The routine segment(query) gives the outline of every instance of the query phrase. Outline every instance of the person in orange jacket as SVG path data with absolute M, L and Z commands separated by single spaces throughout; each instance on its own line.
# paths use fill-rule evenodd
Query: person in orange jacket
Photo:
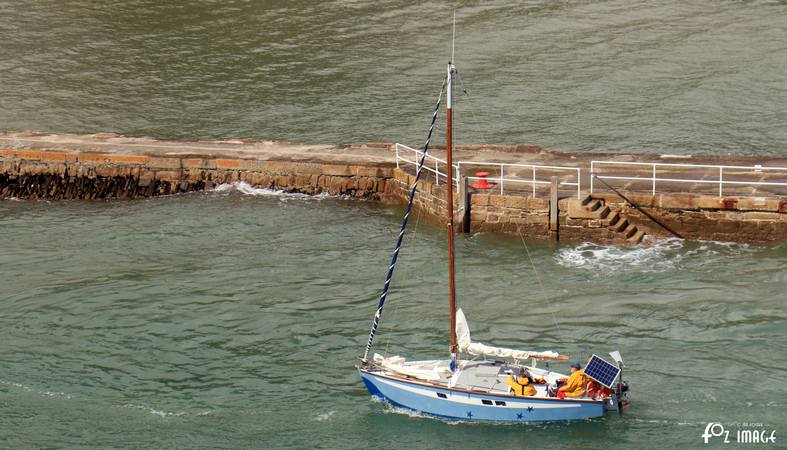
M 557 390 L 557 397 L 562 398 L 570 397 L 573 398 L 584 396 L 586 387 L 590 379 L 584 372 L 579 363 L 571 364 L 571 375 L 566 379 L 564 384 Z
M 507 384 L 512 388 L 515 396 L 531 396 L 536 394 L 536 388 L 532 384 L 531 380 L 528 373 L 525 369 L 520 368 L 517 376 L 510 374 L 507 380 Z

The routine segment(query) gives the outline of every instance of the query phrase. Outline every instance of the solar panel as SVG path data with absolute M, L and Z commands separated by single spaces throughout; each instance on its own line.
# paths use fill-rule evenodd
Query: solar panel
M 594 380 L 611 389 L 620 372 L 620 368 L 593 354 L 587 364 L 584 370 L 585 374 Z

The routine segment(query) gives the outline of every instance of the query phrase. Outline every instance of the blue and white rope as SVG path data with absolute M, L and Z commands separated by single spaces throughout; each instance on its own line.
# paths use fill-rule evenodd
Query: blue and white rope
M 401 247 L 417 188 L 429 147 L 442 98 L 443 91 L 445 87 L 445 81 L 438 96 L 436 107 L 432 116 L 431 122 L 424 148 L 423 154 L 418 164 L 414 181 L 409 195 L 408 204 L 403 219 L 401 228 L 388 270 L 387 275 L 379 301 L 377 309 L 372 322 L 371 328 L 362 362 L 366 363 L 376 333 L 387 296 L 390 284 Z

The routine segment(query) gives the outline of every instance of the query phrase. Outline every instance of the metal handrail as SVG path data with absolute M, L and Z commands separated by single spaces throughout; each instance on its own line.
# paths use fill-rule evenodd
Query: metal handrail
M 487 180 L 499 182 L 501 195 L 505 194 L 504 183 L 509 182 L 531 184 L 534 198 L 535 198 L 537 185 L 549 185 L 551 181 L 537 180 L 537 171 L 565 171 L 576 175 L 576 182 L 568 181 L 562 181 L 559 185 L 576 186 L 577 198 L 581 198 L 581 169 L 574 167 L 527 164 L 497 163 L 491 162 L 459 161 L 452 165 L 456 172 L 456 181 L 457 189 L 460 189 L 460 182 L 461 166 L 499 167 L 500 176 L 494 179 Z M 396 154 L 396 166 L 400 169 L 400 161 L 416 164 L 415 160 L 408 159 L 400 154 L 400 149 L 414 153 L 417 160 L 424 152 L 396 142 L 395 146 Z M 440 176 L 448 178 L 446 174 L 440 171 L 440 164 L 446 165 L 446 161 L 428 154 L 426 159 L 434 162 L 434 167 L 424 165 L 424 169 L 435 174 L 435 182 L 439 185 Z M 505 177 L 505 168 L 520 168 L 532 170 L 532 178 L 528 179 Z M 482 178 L 469 176 L 468 179 L 477 180 Z
M 787 171 L 787 167 L 771 167 L 759 165 L 749 166 L 717 165 L 697 164 L 663 163 L 633 162 L 605 161 L 595 161 L 591 162 L 591 175 L 590 194 L 594 192 L 594 179 L 624 180 L 633 181 L 650 181 L 652 195 L 656 194 L 656 181 L 682 183 L 705 184 L 719 184 L 719 197 L 723 197 L 723 191 L 724 185 L 772 186 L 787 186 L 786 182 L 724 180 L 724 170 L 747 170 L 755 172 L 768 171 Z M 718 169 L 719 175 L 717 180 L 681 178 L 659 178 L 655 175 L 658 168 Z M 651 167 L 651 177 L 598 175 L 596 165 L 639 166 Z
M 499 163 L 489 162 L 460 161 L 457 165 L 488 167 L 499 167 L 500 176 L 495 179 L 488 178 L 491 181 L 497 180 L 500 185 L 500 194 L 504 196 L 504 191 L 503 186 L 505 182 L 510 182 L 532 184 L 532 196 L 536 197 L 536 188 L 538 184 L 551 184 L 551 181 L 541 181 L 537 180 L 537 170 L 548 171 L 560 171 L 569 172 L 576 175 L 577 182 L 563 181 L 558 184 L 562 185 L 575 186 L 578 200 L 581 196 L 581 169 L 576 167 L 543 165 L 533 164 Z M 505 167 L 512 168 L 532 169 L 532 179 L 512 178 L 504 178 Z M 466 177 L 469 179 L 481 179 L 478 177 Z
M 420 158 L 423 154 L 422 151 L 397 143 L 395 144 L 396 156 L 396 166 L 398 170 L 400 167 L 399 161 L 407 162 L 417 166 L 418 162 L 416 160 Z M 433 168 L 425 163 L 423 167 L 426 170 L 435 174 L 435 184 L 439 186 L 439 177 L 442 176 L 447 178 L 447 175 L 439 170 L 439 164 L 441 163 L 445 166 L 446 161 L 431 155 L 427 153 L 426 159 L 430 161 L 434 161 L 434 168 Z M 400 147 L 406 150 L 413 152 L 415 155 L 415 160 L 411 160 L 401 156 L 399 151 Z M 458 169 L 457 165 L 453 166 Z
M 590 193 L 594 193 L 594 179 L 638 181 L 651 181 L 651 193 L 655 196 L 657 182 L 705 184 L 718 185 L 719 198 L 724 195 L 724 185 L 753 186 L 787 186 L 787 182 L 775 181 L 757 181 L 726 179 L 724 171 L 735 171 L 746 170 L 754 172 L 773 171 L 783 171 L 787 173 L 787 167 L 778 167 L 757 165 L 749 166 L 647 162 L 600 161 L 593 160 L 590 167 Z M 576 167 L 486 162 L 466 161 L 458 161 L 453 167 L 456 173 L 455 177 L 458 190 L 460 183 L 461 166 L 494 167 L 499 168 L 500 176 L 486 180 L 499 182 L 500 188 L 500 195 L 504 195 L 504 184 L 508 182 L 530 184 L 532 188 L 532 195 L 536 197 L 536 189 L 538 185 L 545 185 L 551 182 L 537 179 L 537 171 L 564 171 L 576 174 L 576 182 L 570 181 L 561 181 L 560 185 L 576 187 L 577 198 L 581 198 L 581 169 Z M 661 178 L 656 175 L 659 168 L 691 169 L 718 169 L 718 179 L 666 178 Z M 635 176 L 605 175 L 599 174 L 599 166 L 603 165 L 647 167 L 651 169 L 651 177 Z M 400 169 L 400 161 L 417 165 L 417 159 L 424 154 L 421 151 L 396 142 L 396 166 Z M 424 169 L 434 174 L 436 184 L 440 184 L 440 177 L 448 177 L 445 173 L 440 170 L 440 165 L 446 166 L 446 161 L 442 159 L 431 155 L 427 155 L 428 165 L 424 164 Z M 505 177 L 506 170 L 511 168 L 532 169 L 532 178 L 528 179 Z M 412 160 L 402 155 L 400 149 L 412 152 L 416 158 Z M 467 176 L 471 180 L 480 180 L 481 177 Z

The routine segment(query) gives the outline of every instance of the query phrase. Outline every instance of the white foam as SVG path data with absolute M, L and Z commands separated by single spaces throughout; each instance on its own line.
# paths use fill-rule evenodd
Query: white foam
M 51 397 L 59 398 L 72 399 L 71 395 L 61 392 L 44 391 L 40 393 L 42 394 Z
M 685 426 L 692 426 L 703 425 L 708 422 L 676 422 L 671 420 L 659 419 L 645 419 L 636 417 L 632 417 L 630 420 L 637 422 L 645 423 L 658 424 L 674 425 Z
M 327 420 L 337 412 L 332 410 L 325 413 L 320 414 L 314 419 L 321 422 Z
M 556 256 L 558 264 L 566 267 L 588 269 L 606 273 L 617 271 L 634 269 L 648 271 L 660 271 L 675 267 L 681 257 L 677 251 L 683 247 L 685 241 L 678 239 L 666 239 L 668 240 L 657 241 L 648 246 L 639 246 L 634 248 L 602 245 L 585 242 L 575 247 L 561 248 Z
M 58 398 L 71 399 L 71 395 L 63 392 L 51 391 L 41 391 L 27 386 L 20 383 L 13 382 L 2 380 L 0 380 L 0 384 L 9 386 L 23 390 L 23 391 L 45 396 L 54 398 Z
M 645 272 L 662 272 L 680 267 L 687 260 L 699 257 L 706 261 L 711 256 L 722 257 L 732 254 L 737 254 L 754 251 L 749 245 L 736 243 L 709 241 L 698 241 L 690 243 L 678 238 L 649 240 L 649 245 L 630 247 L 601 245 L 586 242 L 574 247 L 567 247 L 559 250 L 556 259 L 558 264 L 565 267 L 593 270 L 600 275 L 630 271 Z
M 384 412 L 387 413 L 392 413 L 396 414 L 405 415 L 412 418 L 433 418 L 425 414 L 411 409 L 395 406 L 385 401 L 375 397 L 371 397 L 373 402 L 377 402 L 384 403 L 385 407 Z M 435 419 L 449 423 L 451 422 L 441 418 L 435 417 Z
M 127 404 L 122 406 L 126 408 L 139 409 L 144 410 L 151 414 L 156 415 L 163 418 L 170 417 L 178 417 L 186 414 L 183 412 L 169 412 L 155 409 L 144 405 Z
M 309 199 L 320 200 L 328 198 L 350 198 L 347 196 L 332 196 L 326 193 L 312 195 L 301 193 L 292 193 L 281 190 L 255 187 L 244 181 L 222 184 L 213 188 L 213 192 L 224 193 L 238 192 L 245 195 L 256 196 L 278 197 L 283 200 L 292 199 Z

